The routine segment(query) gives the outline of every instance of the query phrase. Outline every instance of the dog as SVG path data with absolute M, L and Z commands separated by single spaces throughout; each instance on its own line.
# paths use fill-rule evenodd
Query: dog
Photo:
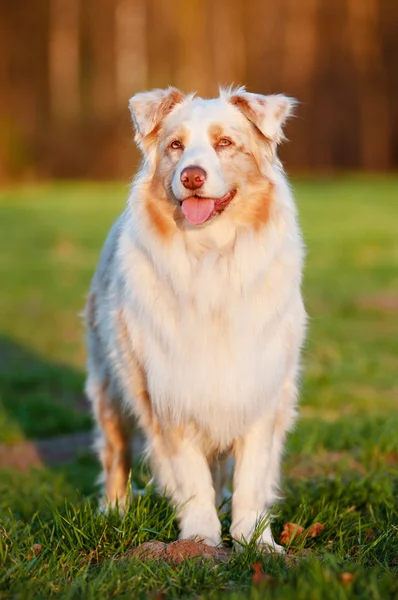
M 305 333 L 306 315 L 300 290 L 304 250 L 292 194 L 276 151 L 283 138 L 282 126 L 291 113 L 295 101 L 283 95 L 258 95 L 233 87 L 220 90 L 219 98 L 207 99 L 182 93 L 174 88 L 138 93 L 130 101 L 136 141 L 143 154 L 143 163 L 134 181 L 126 209 L 113 226 L 103 249 L 86 304 L 88 352 L 88 374 L 86 388 L 99 429 L 97 448 L 105 476 L 105 503 L 124 507 L 131 460 L 131 438 L 136 422 L 145 435 L 147 455 L 159 489 L 167 493 L 177 508 L 181 538 L 200 539 L 212 546 L 221 544 L 221 528 L 217 510 L 222 482 L 222 468 L 231 453 L 234 457 L 231 536 L 238 545 L 255 537 L 255 544 L 279 553 L 283 550 L 273 539 L 269 521 L 270 511 L 278 495 L 280 466 L 285 437 L 295 420 L 301 347 Z

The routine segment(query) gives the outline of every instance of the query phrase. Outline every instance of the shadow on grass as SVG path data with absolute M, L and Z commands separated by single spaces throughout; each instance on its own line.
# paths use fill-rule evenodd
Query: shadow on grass
M 12 466 L 23 468 L 27 466 L 57 462 L 65 462 L 80 451 L 88 448 L 91 436 L 89 432 L 92 424 L 88 403 L 83 392 L 84 374 L 68 366 L 51 362 L 40 357 L 31 350 L 8 338 L 2 337 L 0 341 L 0 442 L 3 446 L 3 453 L 0 447 L 0 466 Z M 44 439 L 48 441 L 37 442 L 27 441 Z M 56 442 L 51 442 L 48 438 L 56 437 Z

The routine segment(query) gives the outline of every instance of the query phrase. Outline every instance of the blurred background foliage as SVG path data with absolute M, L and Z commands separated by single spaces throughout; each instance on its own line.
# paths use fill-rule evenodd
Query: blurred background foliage
M 32 0 L 2 0 L 0 9 L 0 181 L 41 179 L 50 177 L 123 178 L 130 176 L 137 157 L 133 143 L 127 103 L 130 96 L 143 89 L 174 85 L 187 92 L 194 90 L 205 96 L 216 94 L 218 84 L 245 83 L 249 90 L 261 93 L 284 92 L 299 99 L 298 117 L 289 125 L 288 136 L 292 141 L 282 149 L 283 157 L 289 169 L 297 171 L 331 171 L 345 169 L 387 170 L 398 167 L 398 1 L 392 0 Z

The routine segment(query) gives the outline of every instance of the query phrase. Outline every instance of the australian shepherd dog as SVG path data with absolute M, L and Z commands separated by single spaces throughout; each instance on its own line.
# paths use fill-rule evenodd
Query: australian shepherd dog
M 165 491 L 177 508 L 181 538 L 197 538 L 214 547 L 221 543 L 221 529 L 217 511 L 222 485 L 223 465 L 232 453 L 234 458 L 231 535 L 238 545 L 256 535 L 256 544 L 277 552 L 282 550 L 273 540 L 269 522 L 270 510 L 278 495 L 280 464 L 285 438 L 295 419 L 300 349 L 304 338 L 306 316 L 300 289 L 303 258 L 303 246 L 292 193 L 277 155 L 277 145 L 283 138 L 282 127 L 295 102 L 283 95 L 257 95 L 240 88 L 221 89 L 217 99 L 205 99 L 170 88 L 135 94 L 130 103 L 136 141 L 143 154 L 143 163 L 133 183 L 126 208 L 109 233 L 91 287 L 86 309 L 88 340 L 88 375 L 86 387 L 98 425 L 98 452 L 103 466 L 105 485 L 104 502 L 123 508 L 131 463 L 131 437 L 136 422 L 142 431 L 153 476 L 160 491 Z

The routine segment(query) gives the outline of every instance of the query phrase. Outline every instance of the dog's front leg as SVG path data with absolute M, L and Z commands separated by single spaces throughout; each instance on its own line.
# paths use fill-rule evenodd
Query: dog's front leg
M 216 546 L 221 542 L 221 526 L 218 517 L 215 504 L 215 492 L 210 468 L 206 457 L 199 446 L 192 437 L 187 435 L 182 437 L 177 436 L 169 443 L 164 439 L 151 447 L 157 448 L 157 452 L 151 452 L 151 460 L 156 477 L 160 485 L 164 487 L 177 507 L 180 526 L 180 539 L 194 538 L 204 541 L 207 545 Z M 169 474 L 165 480 L 165 473 Z
M 270 458 L 272 449 L 275 420 L 275 413 L 270 413 L 259 420 L 249 428 L 245 435 L 238 439 L 235 444 L 235 460 L 234 483 L 232 502 L 232 515 L 231 536 L 239 543 L 243 541 L 249 542 L 254 534 L 257 524 L 264 519 L 269 519 L 269 499 L 274 491 L 268 488 L 274 484 L 269 478 Z M 267 522 L 263 531 L 256 542 L 258 545 L 276 552 L 283 552 L 283 549 L 274 542 L 269 521 Z

